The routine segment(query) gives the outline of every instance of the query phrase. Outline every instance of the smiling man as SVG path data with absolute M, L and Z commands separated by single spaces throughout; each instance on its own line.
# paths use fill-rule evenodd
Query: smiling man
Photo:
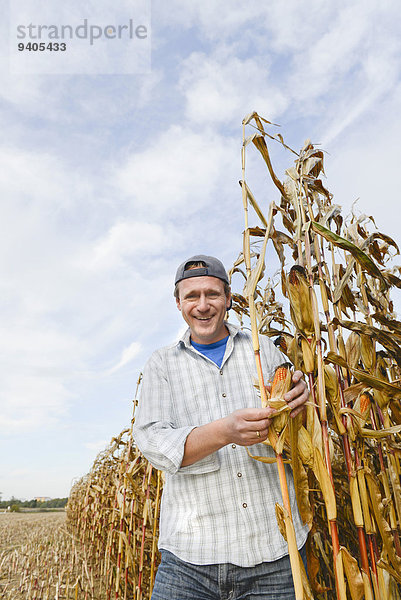
M 176 280 L 175 294 L 177 306 L 191 331 L 191 341 L 200 344 L 212 344 L 228 336 L 228 330 L 224 321 L 226 313 L 231 303 L 231 293 L 225 271 L 220 272 L 218 263 L 214 264 L 214 269 L 202 267 L 205 261 L 193 261 L 181 265 L 177 273 Z M 226 280 L 208 274 L 214 271 Z M 209 264 L 213 258 L 209 257 Z
M 293 600 L 294 594 L 287 545 L 279 532 L 275 515 L 275 504 L 282 502 L 276 466 L 250 459 L 245 447 L 259 444 L 254 453 L 272 458 L 273 450 L 260 442 L 267 440 L 273 409 L 261 408 L 254 382 L 257 378 L 251 336 L 224 320 L 231 305 L 231 294 L 227 273 L 219 259 L 199 254 L 180 264 L 176 274 L 174 294 L 178 308 L 189 327 L 179 342 L 155 352 L 148 361 L 144 373 L 142 391 L 134 428 L 136 444 L 152 464 L 166 474 L 161 508 L 159 546 L 162 556 L 151 600 L 240 600 L 251 599 Z M 285 396 L 294 416 L 302 411 L 309 394 L 300 371 L 293 374 L 293 387 Z M 268 338 L 261 338 L 262 365 L 267 379 L 286 359 Z M 298 546 L 303 548 L 309 530 L 300 521 L 291 473 L 288 467 L 287 475 Z

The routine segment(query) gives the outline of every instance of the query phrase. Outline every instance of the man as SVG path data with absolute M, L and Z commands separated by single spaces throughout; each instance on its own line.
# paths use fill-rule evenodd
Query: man
M 261 456 L 275 456 L 270 447 L 260 443 L 266 440 L 274 409 L 260 407 L 260 399 L 254 384 L 257 379 L 251 336 L 224 320 L 231 303 L 229 281 L 222 262 L 213 257 L 198 254 L 178 266 L 175 282 L 175 294 L 177 306 L 189 328 L 178 342 L 155 352 L 148 362 L 144 371 L 142 391 L 134 428 L 134 437 L 139 448 L 152 464 L 166 474 L 161 508 L 159 545 L 162 555 L 151 600 L 267 600 L 291 600 L 294 594 L 287 544 L 279 532 L 275 515 L 275 504 L 282 501 L 276 465 L 262 463 L 249 457 L 245 447 L 254 446 L 252 453 Z M 266 382 L 286 359 L 268 338 L 260 339 L 262 364 Z M 293 387 L 285 396 L 294 416 L 302 411 L 309 394 L 299 370 L 293 374 Z M 298 547 L 303 548 L 309 529 L 302 525 L 297 508 L 291 472 L 286 468 Z

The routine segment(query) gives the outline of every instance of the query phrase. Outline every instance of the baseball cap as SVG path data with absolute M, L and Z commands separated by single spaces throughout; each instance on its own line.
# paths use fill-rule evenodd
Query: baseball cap
M 195 255 L 186 260 L 178 267 L 175 278 L 175 284 L 184 279 L 195 277 L 206 276 L 216 277 L 229 284 L 228 276 L 224 267 L 221 261 L 215 257 L 204 255 Z M 191 263 L 196 263 L 198 262 L 203 262 L 206 266 L 187 269 L 185 267 Z

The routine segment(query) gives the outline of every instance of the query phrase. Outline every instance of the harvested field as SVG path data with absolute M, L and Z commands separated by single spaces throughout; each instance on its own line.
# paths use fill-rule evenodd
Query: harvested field
M 86 563 L 85 557 L 80 551 L 65 527 L 66 517 L 64 512 L 53 512 L 51 513 L 13 513 L 0 515 L 0 597 L 9 600 L 79 599 L 94 598 L 101 600 L 101 596 L 96 593 L 97 586 Z

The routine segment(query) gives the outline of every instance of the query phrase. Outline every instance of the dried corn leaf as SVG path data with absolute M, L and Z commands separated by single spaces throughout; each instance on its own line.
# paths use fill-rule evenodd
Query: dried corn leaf
M 246 191 L 246 195 L 249 202 L 254 209 L 256 213 L 260 219 L 265 228 L 266 226 L 267 228 L 267 222 L 262 211 L 259 206 L 254 196 L 251 191 L 246 182 L 239 182 L 244 186 L 245 186 Z
M 253 140 L 254 144 L 261 154 L 267 165 L 272 180 L 283 196 L 287 196 L 285 190 L 282 184 L 275 174 L 272 165 L 268 149 L 265 140 L 263 136 L 256 136 Z
M 358 369 L 348 367 L 346 361 L 341 357 L 333 352 L 329 352 L 324 360 L 327 362 L 332 363 L 349 369 L 354 376 L 360 381 L 369 386 L 397 398 L 401 398 L 401 388 L 380 379 Z
M 262 248 L 259 255 L 258 259 L 255 265 L 247 279 L 246 283 L 244 287 L 243 295 L 247 298 L 253 297 L 256 289 L 257 284 L 263 276 L 264 269 L 265 265 L 265 255 L 267 243 L 268 239 L 269 239 L 271 223 L 273 206 L 271 205 L 270 209 L 269 220 L 269 224 L 266 229 Z
M 316 222 L 312 222 L 312 227 L 315 232 L 320 234 L 328 241 L 332 243 L 336 246 L 348 251 L 367 272 L 374 277 L 378 278 L 382 283 L 384 289 L 386 285 L 385 279 L 380 270 L 370 257 L 354 244 L 338 235 Z
M 393 545 L 393 538 L 391 533 L 391 529 L 384 515 L 384 508 L 379 488 L 372 473 L 369 469 L 366 469 L 365 476 L 369 491 L 371 509 L 375 517 L 375 520 L 379 530 L 383 544 L 391 564 L 396 571 L 401 574 L 401 560 L 396 554 Z M 401 581 L 401 576 L 400 574 L 399 580 Z
M 372 319 L 373 318 L 377 321 L 396 334 L 401 340 L 401 323 L 397 320 L 386 317 L 384 314 L 377 312 L 373 314 L 372 315 Z
M 340 551 L 341 551 L 345 571 L 352 600 L 361 600 L 364 596 L 364 585 L 361 572 L 360 571 L 356 560 L 345 547 L 341 547 Z
M 373 338 L 382 344 L 391 354 L 401 367 L 401 346 L 397 343 L 395 335 L 364 323 L 334 319 L 333 324 L 339 324 L 347 329 L 357 332 L 366 337 L 362 340 L 362 344 L 368 342 L 367 338 Z M 369 353 L 371 354 L 374 352 L 370 343 L 369 342 L 370 348 Z M 368 363 L 374 359 L 369 358 Z M 363 356 L 367 359 L 367 353 Z M 363 349 L 361 344 L 361 354 Z
M 361 347 L 360 336 L 355 332 L 351 332 L 351 334 L 349 335 L 345 345 L 347 364 L 352 368 L 356 368 L 358 364 L 361 357 Z
M 313 471 L 319 483 L 324 498 L 327 514 L 328 521 L 335 521 L 337 513 L 335 496 L 333 487 L 327 470 L 320 452 L 317 448 L 314 448 L 313 455 L 314 460 L 313 463 Z
M 294 526 L 291 517 L 288 513 L 285 508 L 276 503 L 275 506 L 277 523 L 281 534 L 288 543 L 292 574 L 295 591 L 295 598 L 298 600 L 302 600 L 304 597 L 303 590 L 304 588 L 302 579 L 301 566 L 302 561 L 299 555 L 295 534 Z
M 396 254 L 400 254 L 399 248 L 395 241 L 389 236 L 380 232 L 374 232 L 366 238 L 361 248 L 364 250 L 368 249 L 371 244 L 378 239 L 384 240 L 386 247 L 391 246 L 395 249 Z

